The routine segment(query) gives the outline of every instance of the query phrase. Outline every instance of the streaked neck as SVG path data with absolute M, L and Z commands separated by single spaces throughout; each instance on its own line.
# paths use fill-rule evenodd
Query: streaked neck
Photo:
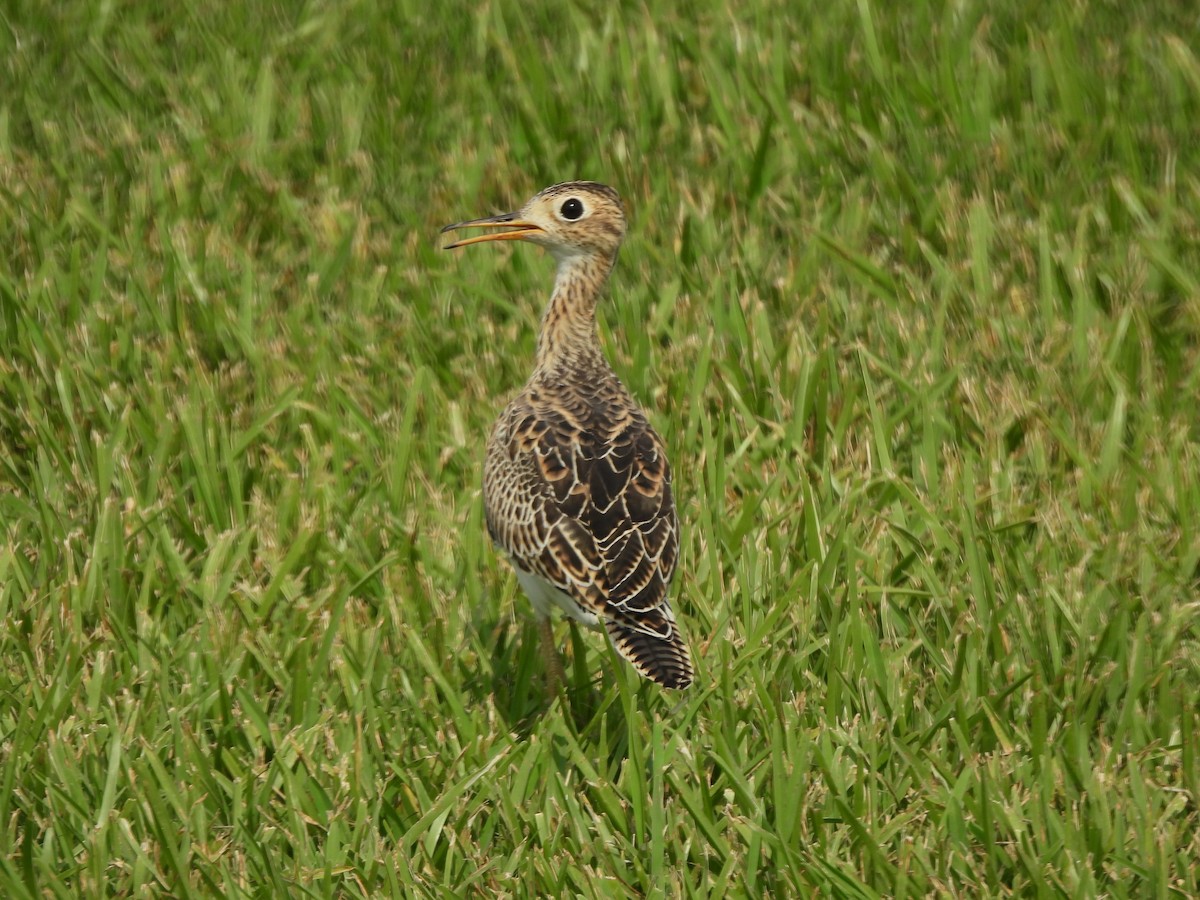
M 558 265 L 554 290 L 543 316 L 538 340 L 535 376 L 561 375 L 564 370 L 590 370 L 598 363 L 608 366 L 601 352 L 596 329 L 595 308 L 613 265 L 614 259 L 595 255 L 576 255 L 560 258 Z

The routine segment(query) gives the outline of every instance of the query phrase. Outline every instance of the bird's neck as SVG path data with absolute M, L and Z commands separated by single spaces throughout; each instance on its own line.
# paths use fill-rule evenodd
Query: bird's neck
M 586 373 L 598 367 L 609 367 L 600 349 L 596 327 L 595 308 L 615 260 L 598 256 L 571 256 L 559 260 L 554 290 L 544 314 L 538 339 L 535 378 L 558 378 L 569 372 Z

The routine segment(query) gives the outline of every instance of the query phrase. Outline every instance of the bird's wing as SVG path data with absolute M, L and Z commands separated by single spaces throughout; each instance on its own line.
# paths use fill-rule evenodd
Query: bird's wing
M 678 529 L 668 461 L 660 438 L 633 403 L 606 403 L 593 396 L 546 402 L 524 395 L 511 403 L 493 433 L 485 466 L 485 509 L 491 537 L 524 569 L 537 573 L 601 618 L 618 649 L 644 674 L 653 669 L 671 646 L 679 647 L 668 661 L 675 681 L 690 682 L 691 667 L 666 596 L 678 555 Z

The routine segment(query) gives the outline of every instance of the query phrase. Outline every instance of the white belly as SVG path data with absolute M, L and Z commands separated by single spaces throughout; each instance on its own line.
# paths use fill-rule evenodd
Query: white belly
M 598 626 L 599 620 L 595 614 L 583 608 L 568 595 L 539 575 L 522 571 L 514 566 L 514 570 L 521 586 L 531 602 L 539 618 L 547 618 L 555 607 L 572 618 L 588 626 Z

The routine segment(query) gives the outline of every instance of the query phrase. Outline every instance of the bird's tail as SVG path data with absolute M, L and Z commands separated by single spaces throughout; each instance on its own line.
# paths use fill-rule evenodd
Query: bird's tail
M 688 649 L 676 624 L 660 609 L 652 609 L 639 616 L 637 621 L 625 616 L 604 616 L 604 626 L 617 650 L 643 676 L 666 688 L 679 689 L 688 687 L 693 682 L 694 672 Z

